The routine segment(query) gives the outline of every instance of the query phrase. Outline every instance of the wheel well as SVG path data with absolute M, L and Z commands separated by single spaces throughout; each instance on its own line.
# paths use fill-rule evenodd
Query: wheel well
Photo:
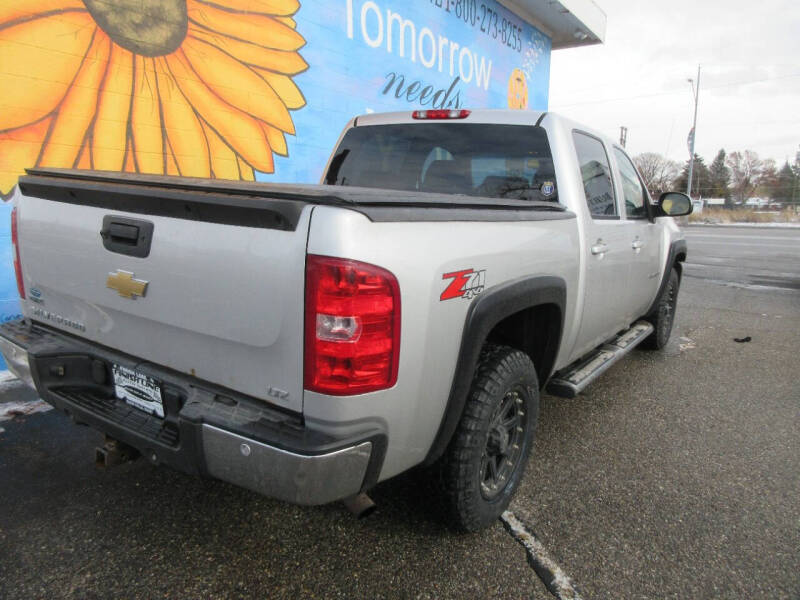
M 536 369 L 540 387 L 544 386 L 551 373 L 559 344 L 561 321 L 561 310 L 556 304 L 543 304 L 537 306 L 524 309 L 505 318 L 495 325 L 488 335 L 486 341 L 509 346 L 525 352 L 532 360 Z

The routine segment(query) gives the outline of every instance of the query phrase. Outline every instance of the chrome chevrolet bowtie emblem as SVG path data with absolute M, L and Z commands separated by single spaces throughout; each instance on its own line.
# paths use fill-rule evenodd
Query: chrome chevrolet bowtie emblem
M 117 291 L 119 295 L 125 298 L 134 299 L 138 296 L 143 297 L 145 296 L 147 288 L 149 282 L 144 280 L 134 279 L 134 274 L 126 271 L 118 270 L 109 274 L 107 280 L 107 287 Z

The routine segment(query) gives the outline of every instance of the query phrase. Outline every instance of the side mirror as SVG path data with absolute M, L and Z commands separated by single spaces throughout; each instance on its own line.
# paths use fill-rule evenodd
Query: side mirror
M 677 192 L 665 192 L 660 196 L 657 216 L 666 216 L 675 217 L 689 215 L 693 209 L 693 205 L 689 196 L 683 193 Z

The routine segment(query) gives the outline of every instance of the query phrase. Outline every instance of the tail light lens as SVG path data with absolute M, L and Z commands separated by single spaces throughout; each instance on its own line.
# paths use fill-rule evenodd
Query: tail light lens
M 17 207 L 13 207 L 11 214 L 11 235 L 14 254 L 13 260 L 19 296 L 22 300 L 26 298 L 24 285 L 22 275 L 19 249 L 18 236 L 17 211 Z
M 304 387 L 308 390 L 331 395 L 354 395 L 392 387 L 397 379 L 400 344 L 400 298 L 398 282 L 391 272 L 376 266 L 352 260 L 312 255 L 307 256 L 306 276 Z

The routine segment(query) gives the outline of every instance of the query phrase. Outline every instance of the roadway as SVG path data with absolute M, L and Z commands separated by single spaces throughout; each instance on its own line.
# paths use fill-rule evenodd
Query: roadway
M 690 226 L 685 228 L 686 238 L 691 247 L 686 272 L 690 277 L 727 284 L 748 286 L 752 289 L 787 289 L 800 290 L 800 228 L 735 227 L 731 226 Z
M 534 456 L 511 510 L 584 598 L 796 598 L 800 596 L 800 265 L 800 230 L 688 227 L 689 253 L 672 340 L 664 353 L 634 352 L 573 401 L 543 396 Z M 101 436 L 52 411 L 0 421 L 0 598 L 308 597 L 359 598 L 553 598 L 527 561 L 525 550 L 501 523 L 477 535 L 455 535 L 442 525 L 424 476 L 413 472 L 380 485 L 373 492 L 379 510 L 366 520 L 356 521 L 339 505 L 308 509 L 285 505 L 220 482 L 205 482 L 139 461 L 103 471 L 93 467 L 93 452 Z M 35 395 L 12 383 L 0 384 L 0 405 L 35 400 Z

